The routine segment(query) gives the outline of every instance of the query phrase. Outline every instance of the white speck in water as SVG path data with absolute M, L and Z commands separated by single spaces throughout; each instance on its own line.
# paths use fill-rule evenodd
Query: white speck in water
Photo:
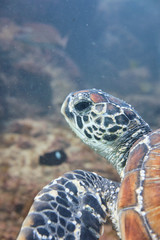
M 57 159 L 61 159 L 61 154 L 58 150 L 57 152 L 56 150 L 55 155 Z

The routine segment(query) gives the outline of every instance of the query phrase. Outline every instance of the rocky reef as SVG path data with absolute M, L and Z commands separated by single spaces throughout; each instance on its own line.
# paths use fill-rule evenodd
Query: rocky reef
M 32 23 L 18 24 L 6 18 L 0 18 L 0 99 L 0 115 L 1 119 L 6 118 L 13 118 L 31 116 L 35 116 L 38 114 L 48 114 L 50 111 L 58 113 L 62 102 L 64 98 L 68 93 L 76 88 L 76 79 L 78 79 L 80 74 L 77 66 L 66 53 L 65 49 L 68 37 L 62 37 L 56 28 L 50 25 L 39 23 Z
M 106 163 L 106 160 L 101 158 L 89 148 L 82 143 L 69 129 L 50 119 L 35 120 L 29 119 L 21 119 L 12 121 L 7 127 L 7 131 L 1 134 L 0 149 L 0 193 L 1 197 L 0 202 L 0 209 L 1 213 L 0 220 L 0 239 L 11 240 L 15 239 L 20 228 L 21 224 L 29 209 L 35 196 L 41 188 L 53 179 L 58 177 L 68 171 L 76 169 L 82 169 L 96 172 L 103 176 L 117 180 L 119 180 L 118 175 L 112 167 Z M 58 165 L 49 166 L 44 164 L 42 166 L 39 161 L 40 156 L 42 156 L 47 153 L 63 150 L 67 159 Z M 114 238 L 103 238 L 108 231 L 111 237 L 116 236 L 110 225 L 107 225 L 102 239 L 108 240 Z

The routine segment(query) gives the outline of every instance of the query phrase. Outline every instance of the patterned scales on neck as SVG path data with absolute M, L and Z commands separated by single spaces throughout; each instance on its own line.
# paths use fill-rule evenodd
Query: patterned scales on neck
M 56 240 L 60 239 L 67 240 L 99 240 L 101 233 L 101 226 L 110 217 L 119 235 L 122 240 L 156 240 L 160 239 L 160 230 L 159 226 L 160 222 L 160 130 L 151 132 L 150 128 L 146 122 L 142 119 L 132 107 L 123 101 L 99 90 L 92 89 L 90 90 L 84 90 L 69 94 L 62 106 L 62 112 L 72 129 L 82 140 L 110 162 L 118 171 L 122 179 L 121 184 L 104 178 L 94 173 L 78 170 L 68 173 L 47 185 L 43 189 L 36 197 L 30 211 L 23 224 L 17 240 Z

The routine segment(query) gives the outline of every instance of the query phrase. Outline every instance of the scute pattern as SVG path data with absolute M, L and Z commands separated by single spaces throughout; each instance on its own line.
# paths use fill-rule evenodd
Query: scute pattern
M 160 230 L 158 222 L 160 223 L 160 130 L 157 130 L 140 139 L 137 144 L 133 146 L 130 152 L 128 161 L 126 165 L 124 178 L 122 183 L 118 197 L 118 211 L 120 215 L 121 230 L 123 239 L 132 239 L 129 235 L 133 236 L 133 231 L 131 235 L 131 233 L 127 233 L 128 229 L 133 229 L 133 222 L 138 220 L 141 227 L 140 233 L 146 234 L 146 238 L 142 238 L 147 240 L 152 239 L 156 240 L 160 239 Z M 130 208 L 130 218 L 127 212 Z M 131 216 L 133 216 L 132 222 L 131 220 Z M 136 239 L 141 239 L 140 236 Z

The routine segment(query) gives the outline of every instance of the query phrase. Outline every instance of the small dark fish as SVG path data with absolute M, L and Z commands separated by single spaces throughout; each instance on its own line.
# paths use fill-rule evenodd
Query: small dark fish
M 42 165 L 46 165 L 50 166 L 59 165 L 61 164 L 67 160 L 67 156 L 66 153 L 62 150 L 58 150 L 54 151 L 51 152 L 47 153 L 46 153 L 43 155 L 39 157 L 39 164 Z

